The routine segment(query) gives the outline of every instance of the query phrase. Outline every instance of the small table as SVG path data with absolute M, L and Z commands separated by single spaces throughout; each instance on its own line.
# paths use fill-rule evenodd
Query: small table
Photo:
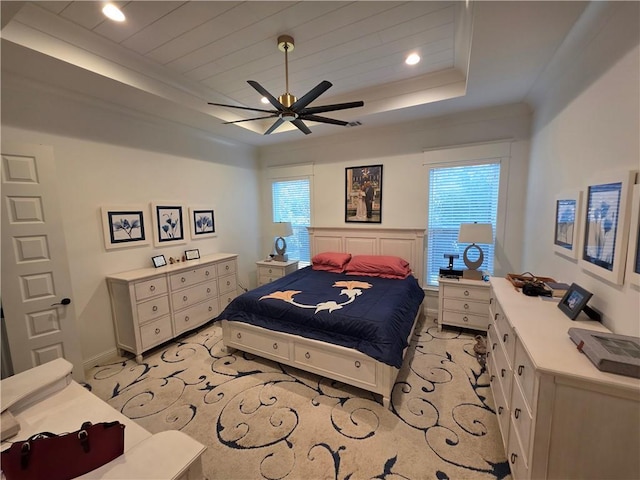
M 299 260 L 291 260 L 284 262 L 277 261 L 272 260 L 272 261 L 256 261 L 257 269 L 257 280 L 258 286 L 264 285 L 295 271 L 298 269 Z
M 443 325 L 449 325 L 478 330 L 487 331 L 490 318 L 489 310 L 490 290 L 490 283 L 476 280 L 439 278 L 439 289 L 438 330 L 441 331 Z

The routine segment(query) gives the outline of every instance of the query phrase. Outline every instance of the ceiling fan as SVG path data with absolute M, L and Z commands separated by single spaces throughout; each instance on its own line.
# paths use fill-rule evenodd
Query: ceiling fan
M 347 122 L 316 115 L 322 113 L 365 106 L 364 102 L 360 101 L 313 107 L 306 107 L 333 85 L 328 81 L 324 80 L 299 99 L 289 93 L 288 76 L 288 53 L 294 49 L 294 39 L 287 35 L 282 35 L 278 37 L 278 49 L 285 53 L 285 68 L 286 92 L 277 98 L 272 95 L 256 81 L 251 80 L 247 82 L 273 105 L 276 110 L 270 110 L 207 102 L 211 105 L 268 113 L 270 115 L 226 122 L 223 124 L 230 124 L 270 118 L 277 118 L 273 125 L 265 131 L 265 135 L 271 134 L 285 122 L 291 122 L 301 131 L 306 134 L 310 134 L 311 130 L 304 124 L 303 120 L 345 126 L 349 124 Z

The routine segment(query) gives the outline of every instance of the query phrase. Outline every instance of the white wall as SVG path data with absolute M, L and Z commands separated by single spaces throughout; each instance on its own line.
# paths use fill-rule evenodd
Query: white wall
M 150 256 L 157 254 L 179 257 L 186 248 L 199 248 L 201 255 L 217 252 L 239 253 L 239 281 L 247 287 L 251 282 L 247 272 L 254 270 L 258 251 L 259 211 L 259 183 L 254 150 L 245 146 L 235 146 L 185 134 L 179 129 L 163 128 L 148 122 L 41 91 L 29 84 L 7 83 L 3 74 L 2 140 L 53 146 L 59 187 L 59 197 L 64 219 L 63 228 L 67 244 L 73 292 L 70 296 L 76 305 L 85 366 L 115 353 L 115 340 L 105 274 L 151 266 Z M 183 245 L 160 248 L 152 246 L 106 250 L 104 246 L 100 210 L 101 205 L 145 205 L 151 215 L 150 201 L 179 201 L 185 205 L 210 205 L 214 207 L 217 237 L 193 241 Z
M 583 211 L 584 213 L 586 186 L 602 173 L 619 170 L 636 170 L 640 168 L 640 51 L 638 47 L 638 5 L 631 2 L 606 18 L 589 43 L 573 61 L 555 74 L 554 82 L 548 85 L 544 96 L 536 111 L 533 129 L 526 217 L 526 245 L 523 268 L 541 275 L 548 275 L 568 283 L 575 282 L 594 294 L 590 304 L 603 313 L 605 324 L 616 333 L 640 336 L 640 295 L 638 289 L 626 282 L 622 285 L 613 285 L 582 269 L 579 262 L 554 253 L 552 248 L 554 220 L 554 203 L 556 195 L 573 190 L 583 191 Z

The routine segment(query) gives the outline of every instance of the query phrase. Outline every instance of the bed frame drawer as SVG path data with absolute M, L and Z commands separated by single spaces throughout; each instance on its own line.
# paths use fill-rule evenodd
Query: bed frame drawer
M 294 348 L 294 362 L 307 368 L 310 367 L 316 371 L 327 372 L 340 372 L 340 374 L 351 381 L 355 381 L 371 385 L 376 385 L 376 372 L 375 361 L 369 358 L 360 360 L 354 360 L 346 355 L 342 356 L 333 352 L 327 352 L 319 348 L 295 343 Z
M 286 360 L 290 359 L 289 343 L 285 340 L 275 338 L 267 332 L 261 332 L 249 330 L 239 325 L 233 324 L 230 329 L 230 336 L 231 342 L 240 345 L 242 349 L 259 355 L 263 355 L 271 358 L 275 357 L 279 359 Z

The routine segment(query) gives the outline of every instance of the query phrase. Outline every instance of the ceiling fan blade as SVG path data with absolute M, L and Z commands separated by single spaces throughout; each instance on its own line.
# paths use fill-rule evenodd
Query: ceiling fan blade
M 283 121 L 282 118 L 278 118 L 270 128 L 265 131 L 264 135 L 266 135 L 270 134 L 275 131 L 278 127 L 284 123 L 284 119 Z
M 232 105 L 222 104 L 218 103 L 208 102 L 209 105 L 219 106 L 223 107 L 234 108 L 253 111 L 269 113 L 275 114 L 279 113 L 278 111 L 261 109 L 246 107 Z
M 354 108 L 365 106 L 363 101 L 357 101 L 355 102 L 350 102 L 330 105 L 305 108 L 297 113 L 300 115 L 304 115 L 320 113 L 333 111 Z
M 291 110 L 295 112 L 299 110 L 304 108 L 332 86 L 332 83 L 325 80 L 320 83 L 306 94 L 291 105 Z
M 307 135 L 313 132 L 303 123 L 301 119 L 299 119 L 299 118 L 294 120 L 290 123 L 292 123 L 300 130 Z
M 277 112 L 272 115 L 261 117 L 256 117 L 247 119 L 243 119 L 234 121 L 223 122 L 223 124 L 232 124 L 250 121 L 265 119 L 277 117 L 278 116 Z
M 285 107 L 272 95 L 263 87 L 257 82 L 252 80 L 248 80 L 247 83 L 249 83 L 256 91 L 269 100 L 269 101 L 274 107 L 280 111 L 285 110 Z
M 300 119 L 305 120 L 321 123 L 325 123 L 337 125 L 344 126 L 348 125 L 348 122 L 315 115 L 304 115 L 299 117 Z

